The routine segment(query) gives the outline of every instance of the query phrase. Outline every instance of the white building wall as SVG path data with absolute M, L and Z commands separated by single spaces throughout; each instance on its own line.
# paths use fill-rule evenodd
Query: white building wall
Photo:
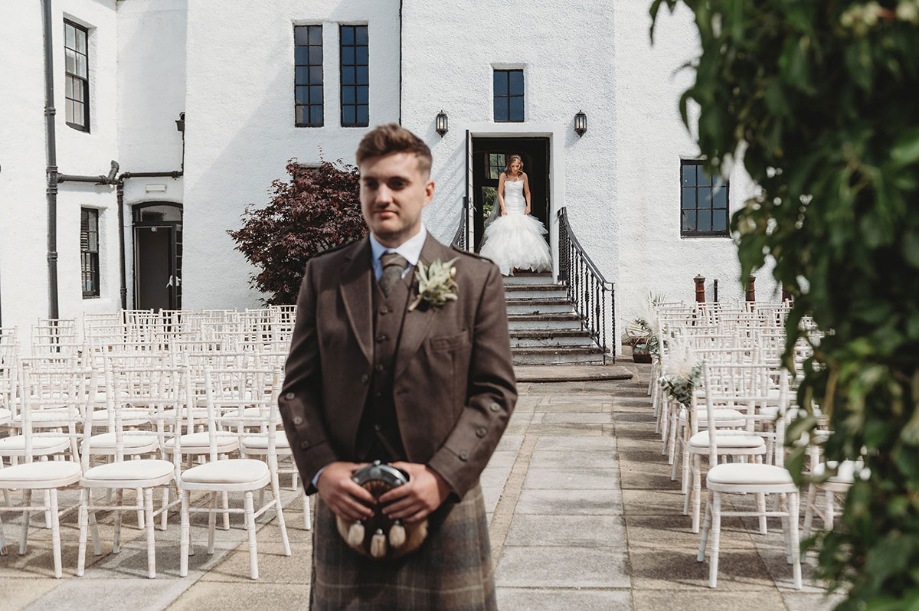
M 284 167 L 294 156 L 302 163 L 317 163 L 321 159 L 354 163 L 354 151 L 367 128 L 340 128 L 339 65 L 339 24 L 368 24 L 370 126 L 399 120 L 399 0 L 264 0 L 254 11 L 251 4 L 196 0 L 188 5 L 186 129 L 184 308 L 258 307 L 260 294 L 247 286 L 253 271 L 225 231 L 241 227 L 241 216 L 247 203 L 262 207 L 269 202 L 268 190 L 273 180 L 289 178 Z M 294 84 L 294 25 L 323 24 L 323 37 L 325 126 L 319 128 L 295 127 Z

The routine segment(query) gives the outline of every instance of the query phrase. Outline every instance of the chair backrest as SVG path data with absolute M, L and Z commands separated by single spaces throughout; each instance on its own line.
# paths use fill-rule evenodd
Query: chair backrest
M 42 368 L 43 359 L 33 357 L 21 359 L 19 370 L 20 380 L 19 384 L 21 415 L 21 428 L 24 439 L 25 462 L 32 462 L 33 438 L 37 436 L 64 436 L 77 437 L 76 425 L 82 418 L 82 412 L 87 411 L 85 405 L 92 395 L 92 390 L 95 386 L 95 371 L 87 372 L 74 367 L 68 369 L 55 367 Z M 53 410 L 60 415 L 59 421 L 66 423 L 67 432 L 37 432 L 33 430 L 33 415 L 43 410 Z
M 280 421 L 277 402 L 283 377 L 280 368 L 261 368 L 205 369 L 204 374 L 206 394 L 209 441 L 209 459 L 213 461 L 217 460 L 217 445 L 218 421 L 235 426 L 238 436 L 268 434 L 268 461 L 276 461 L 276 444 L 275 437 Z

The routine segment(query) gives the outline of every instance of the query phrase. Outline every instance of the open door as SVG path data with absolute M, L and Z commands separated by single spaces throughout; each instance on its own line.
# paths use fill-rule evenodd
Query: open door
M 163 309 L 172 310 L 181 309 L 182 209 L 180 205 L 169 203 L 153 203 L 134 206 L 135 294 L 135 308 L 159 310 Z

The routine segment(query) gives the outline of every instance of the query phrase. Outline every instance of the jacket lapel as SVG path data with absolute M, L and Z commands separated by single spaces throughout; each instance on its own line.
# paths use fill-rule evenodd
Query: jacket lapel
M 340 290 L 345 310 L 360 348 L 368 363 L 373 360 L 372 343 L 373 322 L 372 315 L 372 277 L 373 273 L 369 238 L 365 237 L 351 259 L 342 272 L 340 282 Z
M 439 308 L 432 307 L 423 302 L 412 311 L 406 311 L 401 333 L 394 371 L 397 378 L 417 351 L 425 338 Z M 419 265 L 423 264 L 428 265 L 438 258 L 445 262 L 450 259 L 448 250 L 428 234 L 421 252 L 419 260 Z M 415 300 L 418 294 L 418 282 L 413 268 L 411 288 L 406 308 Z

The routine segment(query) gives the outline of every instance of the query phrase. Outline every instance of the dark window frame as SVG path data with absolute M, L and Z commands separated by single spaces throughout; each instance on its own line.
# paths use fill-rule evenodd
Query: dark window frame
M 502 153 L 488 153 L 487 160 L 488 164 L 487 173 L 488 177 L 494 180 L 500 180 L 500 175 L 506 168 L 506 155 Z M 494 170 L 498 170 L 495 174 Z
M 520 123 L 525 122 L 525 77 L 523 68 L 515 69 L 509 69 L 493 68 L 493 114 L 494 122 L 499 123 Z M 511 93 L 511 74 L 520 74 L 520 93 Z M 519 120 L 514 114 L 512 117 L 512 100 L 520 98 L 520 109 Z M 504 78 L 504 84 L 503 88 L 506 93 L 499 93 L 498 80 L 499 76 Z M 503 114 L 498 110 L 501 105 L 506 106 L 506 118 L 498 118 Z
M 96 298 L 100 296 L 99 243 L 99 222 L 100 210 L 93 208 L 81 208 L 80 239 L 81 283 L 83 298 Z M 90 238 L 91 234 L 95 236 L 94 245 Z M 87 290 L 87 281 L 89 281 L 89 290 Z
M 730 237 L 730 212 L 729 181 L 725 180 L 720 186 L 719 191 L 723 192 L 723 208 L 715 207 L 715 187 L 719 179 L 718 175 L 710 177 L 705 174 L 702 160 L 681 159 L 680 168 L 680 237 Z M 686 167 L 691 167 L 695 170 L 692 184 L 684 184 L 684 175 Z M 707 188 L 712 194 L 707 202 L 700 202 L 700 192 L 704 194 Z M 706 229 L 699 229 L 700 212 L 707 217 Z M 722 215 L 724 229 L 716 229 L 716 214 Z M 684 200 L 687 192 L 692 194 L 691 201 L 693 205 L 689 207 L 684 207 Z M 722 199 L 720 192 L 717 198 Z
M 295 26 L 294 34 L 295 50 L 295 74 L 294 83 L 295 127 L 324 127 L 324 76 L 323 29 L 321 24 L 304 24 Z M 298 31 L 301 28 L 305 29 L 307 44 L 298 44 Z M 300 49 L 305 49 L 306 64 L 299 63 L 298 56 Z M 319 91 L 319 103 L 311 101 L 317 87 Z M 304 71 L 306 75 L 306 82 L 299 81 L 297 75 Z M 313 112 L 318 107 L 319 121 L 312 120 Z M 318 83 L 314 82 L 314 68 L 318 68 Z M 318 47 L 318 59 L 313 57 L 314 53 L 310 50 Z M 313 37 L 318 30 L 318 43 L 314 42 Z M 303 102 L 298 97 L 298 93 L 303 95 Z M 302 114 L 306 121 L 299 120 Z
M 65 91 L 65 107 L 64 112 L 66 125 L 79 131 L 90 132 L 90 94 L 88 73 L 90 69 L 89 62 L 89 29 L 70 20 L 64 19 Z M 68 51 L 85 58 L 86 76 L 81 76 L 77 73 L 70 71 L 67 66 L 67 59 Z M 75 39 L 81 32 L 84 38 L 85 53 L 79 50 L 77 44 L 72 48 L 67 45 L 67 30 L 68 26 L 75 30 Z M 83 110 L 83 124 L 76 123 L 66 119 L 71 105 L 77 103 L 82 104 Z M 84 100 L 78 100 L 67 93 L 67 86 L 71 84 L 71 91 L 75 90 L 73 86 L 77 81 L 81 84 Z
M 339 31 L 340 87 L 340 123 L 342 127 L 369 127 L 369 29 L 367 24 L 341 24 Z M 346 120 L 346 114 L 353 112 L 353 120 Z M 364 42 L 358 42 L 360 38 Z M 359 101 L 363 98 L 364 102 Z

